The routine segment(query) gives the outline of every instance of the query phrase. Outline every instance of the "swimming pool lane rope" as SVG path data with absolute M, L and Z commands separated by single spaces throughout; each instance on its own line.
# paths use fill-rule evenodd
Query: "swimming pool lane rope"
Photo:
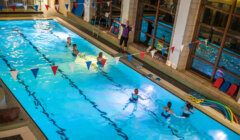
M 108 117 L 106 112 L 102 111 L 96 103 L 88 98 L 80 88 L 65 74 L 64 73 L 60 68 L 58 68 L 58 72 L 63 76 L 61 77 L 67 80 L 68 80 L 70 86 L 78 90 L 79 94 L 84 97 L 84 100 L 91 104 L 93 108 L 99 112 L 101 117 L 105 119 L 111 126 L 113 126 L 117 133 L 117 135 L 118 135 L 123 138 L 123 139 L 128 140 L 128 138 L 127 134 L 123 132 L 121 128 L 117 126 L 117 124 Z M 24 40 L 28 42 L 32 48 L 40 54 L 51 66 L 55 64 L 55 63 L 48 58 L 47 58 L 45 54 L 41 53 L 37 47 L 29 40 L 27 38 L 24 34 L 19 31 L 18 34 L 24 38 Z
M 37 97 L 35 94 L 35 92 L 30 90 L 28 85 L 19 77 L 20 73 L 17 77 L 17 81 L 23 86 L 30 97 L 32 97 L 36 108 L 36 110 L 39 106 L 42 110 L 42 112 L 48 119 L 58 130 L 56 131 L 58 135 L 59 134 L 61 139 L 68 140 L 68 138 L 66 134 L 65 133 L 66 130 L 58 125 L 58 124 L 50 115 L 44 107 L 41 102 Z M 10 64 L 8 60 L 6 59 L 4 55 L 0 55 L 0 57 L 5 63 L 8 67 L 9 69 L 13 70 L 13 68 Z

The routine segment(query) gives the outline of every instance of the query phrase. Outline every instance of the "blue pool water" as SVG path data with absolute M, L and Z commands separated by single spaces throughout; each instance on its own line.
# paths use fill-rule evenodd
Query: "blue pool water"
M 173 104 L 172 108 L 177 115 L 181 115 L 184 102 L 166 90 L 147 79 L 127 66 L 120 62 L 116 64 L 114 58 L 105 53 L 104 54 L 107 59 L 107 63 L 102 73 L 93 68 L 87 70 L 85 62 L 91 60 L 96 64 L 96 56 L 101 50 L 84 39 L 53 20 L 29 20 L 27 21 L 0 21 L 1 38 L 3 38 L 0 43 L 1 48 L 0 57 L 0 71 L 1 77 L 6 84 L 47 137 L 49 140 L 68 139 L 74 140 L 87 139 L 99 139 L 110 140 L 114 139 L 149 140 L 164 139 L 169 140 L 178 139 L 201 140 L 199 139 L 220 140 L 228 140 L 239 139 L 240 136 L 215 121 L 196 109 L 189 119 L 184 119 L 172 116 L 170 122 L 161 117 L 162 107 L 170 100 Z M 72 37 L 73 43 L 76 43 L 80 52 L 85 53 L 86 57 L 81 59 L 75 64 L 75 68 L 73 72 L 69 69 L 69 64 L 74 63 L 75 59 L 71 54 L 71 50 L 65 48 L 65 41 L 68 36 Z M 137 109 L 133 111 L 134 105 L 130 104 L 124 111 L 123 108 L 128 102 L 128 100 L 134 88 L 139 88 L 140 95 L 147 100 L 139 100 Z M 15 69 L 20 72 L 15 82 L 9 73 L 9 69 Z M 50 67 L 54 64 L 60 66 L 55 77 L 53 74 Z M 30 70 L 32 68 L 40 68 L 37 78 L 35 79 Z

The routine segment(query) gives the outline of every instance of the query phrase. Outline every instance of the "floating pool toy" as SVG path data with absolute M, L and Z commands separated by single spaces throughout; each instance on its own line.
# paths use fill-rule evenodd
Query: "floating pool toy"
M 238 120 L 236 116 L 229 107 L 219 102 L 211 100 L 203 99 L 199 99 L 190 95 L 188 98 L 193 102 L 199 104 L 203 105 L 204 106 L 209 106 L 215 109 L 220 111 L 226 118 L 232 122 L 236 122 L 238 125 Z

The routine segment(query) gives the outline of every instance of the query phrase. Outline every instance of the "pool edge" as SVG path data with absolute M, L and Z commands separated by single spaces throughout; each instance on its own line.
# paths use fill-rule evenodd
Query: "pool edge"
M 21 112 L 20 113 L 24 116 L 22 116 L 25 120 L 22 121 L 27 121 L 21 125 L 18 125 L 14 124 L 10 126 L 12 127 L 6 126 L 5 125 L 5 129 L 1 130 L 1 132 L 6 131 L 9 131 L 17 129 L 22 129 L 23 127 L 27 127 L 30 131 L 35 137 L 36 139 L 41 140 L 47 140 L 47 138 L 46 136 L 40 128 L 32 118 L 19 101 L 16 97 L 12 92 L 1 78 L 0 77 L 0 82 L 4 89 L 6 96 L 9 96 L 10 100 L 11 104 L 14 104 L 14 106 L 18 106 L 20 108 Z M 22 135 L 24 134 L 23 131 L 19 131 L 20 135 Z M 9 132 L 5 132 L 7 133 Z M 9 133 L 11 133 L 10 131 Z M 9 104 L 8 105 L 9 107 Z M 35 131 L 32 131 L 33 130 Z
M 202 106 L 195 103 L 188 99 L 188 93 L 187 93 L 163 79 L 159 82 L 154 79 L 150 78 L 147 79 L 149 79 L 156 84 L 162 87 L 173 94 L 174 95 L 183 100 L 188 101 L 193 104 L 194 107 L 208 116 L 234 132 L 239 135 L 240 135 L 240 125 L 234 125 L 229 121 L 225 119 L 223 115 L 213 109 L 209 107 Z M 67 21 L 66 21 L 60 17 L 54 16 L 51 17 L 23 17 L 15 17 L 9 18 L 3 19 L 5 18 L 0 18 L 0 22 L 2 20 L 41 20 L 52 19 L 57 21 L 65 27 L 66 27 L 82 37 L 93 44 L 97 47 L 103 50 L 107 53 L 114 57 L 117 53 L 118 52 L 101 42 L 84 32 L 79 29 Z M 130 64 L 128 61 L 124 60 L 119 60 L 137 72 L 145 76 L 150 73 L 156 76 L 152 71 L 145 68 L 144 69 L 143 67 L 144 71 L 141 71 Z M 219 114 L 216 118 L 215 113 Z
M 193 102 L 188 98 L 189 94 L 187 93 L 175 86 L 163 79 L 159 82 L 154 79 L 150 78 L 147 79 L 149 79 L 156 84 L 162 87 L 172 93 L 172 94 L 185 101 L 188 101 L 193 104 L 193 106 L 211 118 L 218 122 L 224 126 L 228 128 L 237 134 L 240 135 L 240 125 L 235 125 L 228 120 L 225 119 L 224 116 L 215 110 L 209 107 L 202 106 Z M 66 27 L 82 37 L 93 44 L 97 47 L 101 49 L 110 55 L 114 57 L 118 52 L 101 42 L 94 38 L 88 34 L 80 30 L 76 27 L 70 23 L 59 17 L 53 17 L 53 18 L 65 27 Z M 122 59 L 119 60 L 137 72 L 145 76 L 150 73 L 156 77 L 158 77 L 149 70 L 145 68 L 141 68 L 143 69 L 147 72 L 140 71 L 140 69 L 137 69 L 127 61 Z M 215 113 L 219 114 L 217 117 L 213 114 L 217 114 Z

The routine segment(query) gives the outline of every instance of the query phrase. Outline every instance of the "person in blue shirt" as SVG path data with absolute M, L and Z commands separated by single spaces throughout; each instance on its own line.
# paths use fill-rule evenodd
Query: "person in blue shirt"
M 141 97 L 138 93 L 139 93 L 138 89 L 136 89 L 138 88 L 134 89 L 134 93 L 132 93 L 130 99 L 129 97 L 129 102 L 124 106 L 123 110 L 125 110 L 131 102 L 132 103 L 135 105 L 133 111 L 133 112 L 136 111 L 137 107 L 137 103 L 139 98 L 143 100 L 145 100 L 145 99 Z

